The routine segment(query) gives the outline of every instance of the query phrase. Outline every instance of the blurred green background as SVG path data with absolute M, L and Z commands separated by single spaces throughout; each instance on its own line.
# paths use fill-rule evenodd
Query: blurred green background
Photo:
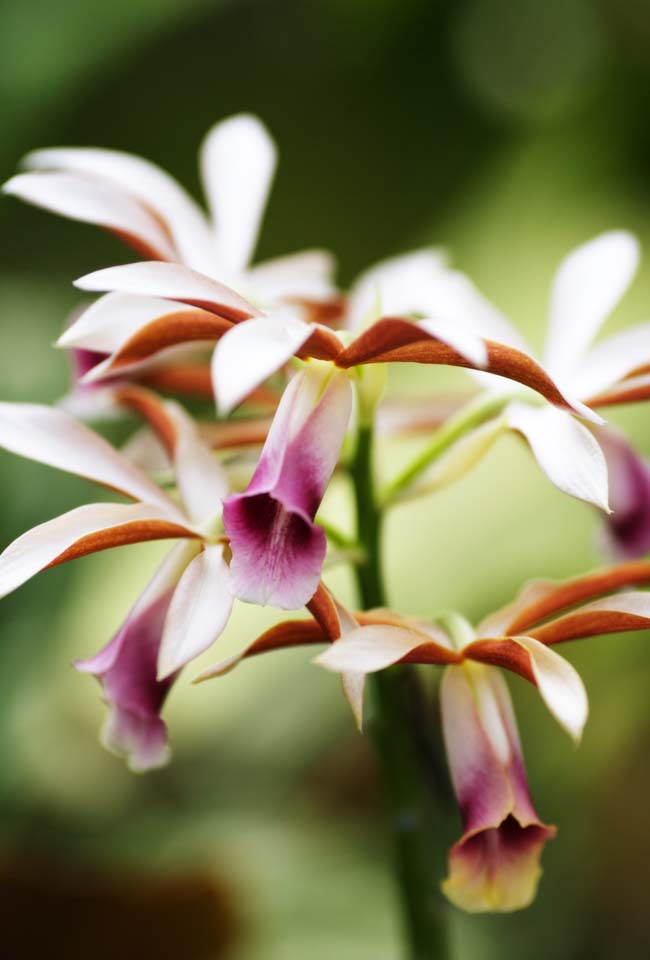
M 102 145 L 143 154 L 170 170 L 198 195 L 196 149 L 211 123 L 240 109 L 259 113 L 279 142 L 281 162 L 258 254 L 265 257 L 317 244 L 337 252 L 343 284 L 372 260 L 429 243 L 444 244 L 460 267 L 540 345 L 552 272 L 570 248 L 606 228 L 630 227 L 650 246 L 650 2 L 646 0 L 237 0 L 115 0 L 110 4 L 82 4 L 73 0 L 4 0 L 0 6 L 0 176 L 7 178 L 25 151 L 47 145 Z M 148 545 L 98 556 L 48 572 L 2 602 L 0 644 L 0 916 L 8 957 L 231 957 L 235 960 L 396 960 L 400 941 L 371 745 L 356 733 L 335 679 L 309 665 L 309 653 L 294 651 L 251 662 L 228 678 L 195 689 L 182 677 L 166 708 L 175 754 L 171 768 L 143 777 L 131 775 L 96 743 L 102 712 L 96 684 L 71 670 L 71 659 L 90 654 L 106 642 L 147 580 L 164 547 Z M 650 953 L 647 889 L 650 719 L 648 638 L 629 635 L 585 642 L 568 651 L 591 691 L 592 717 L 577 753 L 522 682 L 512 681 L 537 810 L 560 831 L 544 855 L 545 875 L 534 907 L 510 918 L 468 918 L 449 908 L 458 958 L 646 958 Z M 453 605 L 475 619 L 509 599 L 528 577 L 572 575 L 598 565 L 598 519 L 589 508 L 563 497 L 545 481 L 521 445 L 504 438 L 475 471 L 446 492 L 396 509 L 388 521 L 387 560 L 391 605 L 422 616 Z M 79 298 L 70 280 L 91 270 L 128 260 L 128 252 L 108 236 L 5 199 L 0 205 L 0 359 L 2 399 L 53 401 L 67 388 L 67 362 L 48 347 Z M 89 484 L 0 453 L 1 542 L 95 494 Z M 393 370 L 392 391 L 464 388 L 462 372 Z M 646 264 L 608 329 L 647 319 L 650 269 Z M 271 621 L 272 613 L 240 606 L 221 648 L 234 650 Z M 637 407 L 611 417 L 631 429 L 642 451 L 650 453 L 646 408 Z M 343 570 L 330 578 L 343 600 L 353 602 L 351 582 Z M 334 485 L 329 514 L 346 514 L 346 489 Z M 399 442 L 382 453 L 390 467 L 411 448 Z

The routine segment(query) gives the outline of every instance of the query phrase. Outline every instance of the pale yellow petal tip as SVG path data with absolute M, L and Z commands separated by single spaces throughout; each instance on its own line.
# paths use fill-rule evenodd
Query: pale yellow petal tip
M 217 663 L 208 668 L 192 679 L 191 684 L 197 685 L 211 679 L 220 677 L 228 673 L 236 667 L 241 661 L 242 658 L 239 654 Z
M 441 884 L 441 891 L 453 905 L 467 913 L 510 913 L 528 908 L 534 901 L 543 870 L 537 863 L 533 868 L 519 871 L 515 882 L 510 878 L 510 882 L 500 883 L 496 880 L 484 876 L 468 875 L 455 869 Z

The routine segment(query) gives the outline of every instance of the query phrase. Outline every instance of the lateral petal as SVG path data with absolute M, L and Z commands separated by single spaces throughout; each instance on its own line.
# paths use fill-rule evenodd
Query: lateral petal
M 38 170 L 58 170 L 83 176 L 99 183 L 104 183 L 128 196 L 137 199 L 160 218 L 171 235 L 178 254 L 169 259 L 180 260 L 197 270 L 209 271 L 213 263 L 210 231 L 205 215 L 185 190 L 165 171 L 145 159 L 123 152 L 94 148 L 49 148 L 35 151 L 27 155 L 24 162 L 28 168 Z
M 33 528 L 12 542 L 0 556 L 0 597 L 7 595 L 43 569 L 102 550 L 135 542 L 172 538 L 193 538 L 197 536 L 192 530 L 171 519 L 168 512 L 155 505 L 140 503 L 133 504 L 97 503 L 82 506 Z
M 238 321 L 260 315 L 260 311 L 233 290 L 203 274 L 181 264 L 143 261 L 99 270 L 84 276 L 74 282 L 79 289 L 94 292 L 116 292 L 167 299 L 202 308 L 231 321 Z
M 169 497 L 139 469 L 116 450 L 102 437 L 59 408 L 34 404 L 0 403 L 0 446 L 18 455 L 86 478 L 138 500 L 142 500 L 166 508 L 169 517 L 180 517 L 178 510 Z
M 217 269 L 235 274 L 243 272 L 251 260 L 277 162 L 276 148 L 267 130 L 258 118 L 248 114 L 239 114 L 217 124 L 208 133 L 200 150 L 200 166 L 205 191 L 215 225 Z
M 5 193 L 70 219 L 98 225 L 116 234 L 128 244 L 151 259 L 172 260 L 176 258 L 175 250 L 168 235 L 159 222 L 145 207 L 127 194 L 106 183 L 67 173 L 25 173 L 12 177 L 2 188 Z
M 165 679 L 209 648 L 222 632 L 229 618 L 233 603 L 228 566 L 224 558 L 224 548 L 222 544 L 206 546 L 187 566 L 174 592 L 166 617 L 158 661 L 158 680 Z
M 336 291 L 333 281 L 335 265 L 334 258 L 328 251 L 312 249 L 264 261 L 250 268 L 247 273 L 246 280 L 257 300 L 264 304 L 272 305 L 279 302 L 306 299 L 317 301 L 332 296 Z
M 313 327 L 294 318 L 258 317 L 234 326 L 221 337 L 214 352 L 212 369 L 214 387 L 220 412 L 224 415 L 228 414 L 256 388 L 284 365 L 310 337 Z
M 521 433 L 527 441 L 540 467 L 555 486 L 563 492 L 592 504 L 609 513 L 607 468 L 604 455 L 592 433 L 568 413 L 554 407 L 534 408 L 515 402 L 508 409 L 507 415 L 510 428 Z
M 545 363 L 555 376 L 571 376 L 577 368 L 580 359 L 603 323 L 625 293 L 637 269 L 640 255 L 638 240 L 626 231 L 618 230 L 604 233 L 572 251 L 562 262 L 556 274 L 551 295 L 550 316 L 545 356 Z

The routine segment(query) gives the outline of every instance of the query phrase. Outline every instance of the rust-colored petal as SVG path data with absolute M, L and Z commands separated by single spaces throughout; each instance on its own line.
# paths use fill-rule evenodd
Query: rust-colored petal
M 126 384 L 115 389 L 115 399 L 121 406 L 134 412 L 148 423 L 164 446 L 169 456 L 173 458 L 176 442 L 176 427 L 160 397 L 152 391 L 144 387 L 134 384 Z
M 137 376 L 138 382 L 167 393 L 213 398 L 213 389 L 210 365 L 206 363 L 181 363 L 146 371 Z
M 507 637 L 500 638 L 485 638 L 473 642 L 464 648 L 463 653 L 464 658 L 506 669 L 517 674 L 535 685 L 536 683 L 528 653 L 519 644 Z
M 335 601 L 327 587 L 321 581 L 314 595 L 308 603 L 307 608 L 320 628 L 324 638 L 332 642 L 341 637 L 341 625 L 339 615 Z
M 427 335 L 415 324 L 400 318 L 386 317 L 371 326 L 352 342 L 336 359 L 337 365 L 345 368 L 367 363 L 392 362 L 407 362 L 450 365 L 469 368 L 473 366 L 466 358 L 446 344 Z M 575 411 L 574 407 L 540 365 L 528 355 L 510 346 L 486 340 L 488 355 L 487 371 L 520 383 L 534 390 L 555 405 Z
M 639 402 L 650 399 L 650 375 L 644 374 L 622 380 L 610 387 L 590 398 L 586 402 L 587 406 L 595 408 Z
M 529 628 L 553 615 L 583 602 L 612 593 L 625 587 L 650 583 L 650 564 L 646 561 L 631 561 L 561 583 L 556 583 L 551 581 L 534 583 L 527 587 L 522 595 L 523 605 L 518 600 L 509 608 L 512 614 L 503 628 L 503 632 L 508 634 L 531 633 Z M 526 595 L 530 596 L 530 602 L 525 603 Z
M 303 345 L 297 352 L 297 356 L 303 359 L 310 358 L 325 360 L 338 361 L 338 358 L 342 351 L 342 344 L 340 339 L 330 330 L 323 326 L 316 326 L 313 331 Z
M 305 310 L 307 322 L 318 323 L 335 329 L 341 326 L 345 314 L 347 302 L 345 296 L 340 295 L 318 300 L 303 298 L 296 298 L 295 302 Z
M 102 377 L 115 376 L 124 368 L 143 362 L 164 349 L 186 342 L 218 340 L 232 326 L 232 322 L 227 318 L 200 308 L 187 308 L 171 312 L 150 322 L 142 327 L 120 347 L 102 367 Z
M 215 450 L 223 450 L 249 446 L 264 445 L 271 423 L 271 419 L 242 419 L 232 421 L 200 424 L 200 434 L 206 443 Z
M 111 548 L 136 543 L 164 539 L 187 538 L 199 538 L 197 534 L 182 526 L 169 521 L 157 520 L 143 520 L 123 524 L 119 526 L 95 532 L 80 539 L 50 562 L 45 569 L 58 565 L 62 563 Z
M 528 635 L 548 646 L 555 644 L 592 636 L 646 629 L 650 626 L 650 617 L 642 613 L 625 610 L 612 610 L 592 608 L 575 611 L 540 627 L 528 631 Z

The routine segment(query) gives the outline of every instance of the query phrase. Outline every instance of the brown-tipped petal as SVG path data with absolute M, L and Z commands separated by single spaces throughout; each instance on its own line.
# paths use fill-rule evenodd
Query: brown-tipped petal
M 0 556 L 0 596 L 5 596 L 42 570 L 85 555 L 130 543 L 169 538 L 193 538 L 198 535 L 190 528 L 175 522 L 165 510 L 154 505 L 143 503 L 130 504 L 98 503 L 82 506 L 31 529 L 8 546 Z
M 295 302 L 305 311 L 307 322 L 315 323 L 335 329 L 341 326 L 344 318 L 348 300 L 340 294 L 326 299 L 316 300 L 304 298 L 295 298 Z
M 314 595 L 308 603 L 307 608 L 319 626 L 325 637 L 332 642 L 341 637 L 341 623 L 337 605 L 331 593 L 321 581 Z
M 133 384 L 126 384 L 115 388 L 114 394 L 116 402 L 126 409 L 131 410 L 147 422 L 163 445 L 168 455 L 173 459 L 176 443 L 176 430 L 174 422 L 169 415 L 164 402 L 152 391 L 144 387 Z
M 224 450 L 250 446 L 260 446 L 264 444 L 271 424 L 271 419 L 251 420 L 240 419 L 227 422 L 209 423 L 202 423 L 199 428 L 202 438 L 213 450 Z
M 142 327 L 121 346 L 114 354 L 95 369 L 93 377 L 98 378 L 114 377 L 123 370 L 141 363 L 165 349 L 182 343 L 217 340 L 233 325 L 227 318 L 201 309 L 188 308 L 171 312 L 163 317 L 159 317 Z
M 298 350 L 296 355 L 301 358 L 310 358 L 336 361 L 342 351 L 342 344 L 340 339 L 330 330 L 326 327 L 317 325 L 301 348 Z
M 469 368 L 474 367 L 466 358 L 446 344 L 423 334 L 423 330 L 413 323 L 399 318 L 387 317 L 380 320 L 361 334 L 337 357 L 336 364 L 345 368 L 367 363 L 390 362 L 408 362 L 432 364 L 443 364 Z M 582 404 L 568 399 L 541 366 L 527 354 L 507 345 L 486 340 L 488 355 L 486 371 L 513 380 L 534 390 L 554 405 L 573 411 L 586 418 L 602 422 Z
M 138 376 L 138 381 L 157 390 L 168 393 L 211 398 L 213 393 L 210 365 L 206 363 L 179 363 L 157 369 L 145 371 Z
M 116 388 L 115 394 L 118 404 L 133 410 L 146 420 L 161 442 L 174 465 L 175 477 L 182 503 L 188 515 L 199 522 L 220 512 L 220 500 L 228 493 L 228 483 L 221 465 L 199 433 L 198 427 L 181 406 L 174 401 L 161 399 L 158 395 L 142 386 L 129 384 Z
M 463 653 L 467 659 L 504 668 L 516 673 L 535 685 L 550 712 L 575 741 L 579 741 L 587 718 L 588 709 L 587 696 L 582 681 L 573 666 L 533 636 L 517 636 L 508 638 L 479 640 L 464 648 Z
M 193 682 L 196 683 L 221 676 L 235 668 L 241 661 L 252 656 L 277 650 L 299 646 L 326 643 L 328 639 L 319 624 L 310 619 L 292 621 L 286 621 L 276 625 L 265 632 L 240 653 L 215 664 L 200 674 Z
M 612 386 L 589 398 L 586 402 L 587 406 L 595 409 L 601 407 L 626 404 L 644 401 L 650 399 L 650 374 L 645 374 L 622 380 Z
M 535 581 L 527 585 L 515 601 L 484 620 L 478 629 L 479 633 L 499 633 L 512 635 L 524 632 L 530 633 L 529 628 L 555 614 L 589 600 L 612 593 L 625 587 L 650 583 L 650 563 L 643 561 L 631 561 L 564 582 L 548 581 Z
M 93 292 L 118 292 L 167 299 L 205 310 L 235 322 L 260 315 L 260 311 L 230 288 L 180 263 L 168 263 L 143 261 L 99 270 L 80 278 L 73 283 L 80 289 Z
M 546 645 L 550 645 L 591 636 L 645 629 L 650 628 L 650 592 L 631 592 L 618 594 L 569 613 L 540 627 L 527 631 L 529 635 Z
M 509 637 L 478 639 L 465 647 L 462 655 L 467 659 L 502 668 L 517 674 L 534 685 L 536 683 L 529 656 L 521 646 Z

